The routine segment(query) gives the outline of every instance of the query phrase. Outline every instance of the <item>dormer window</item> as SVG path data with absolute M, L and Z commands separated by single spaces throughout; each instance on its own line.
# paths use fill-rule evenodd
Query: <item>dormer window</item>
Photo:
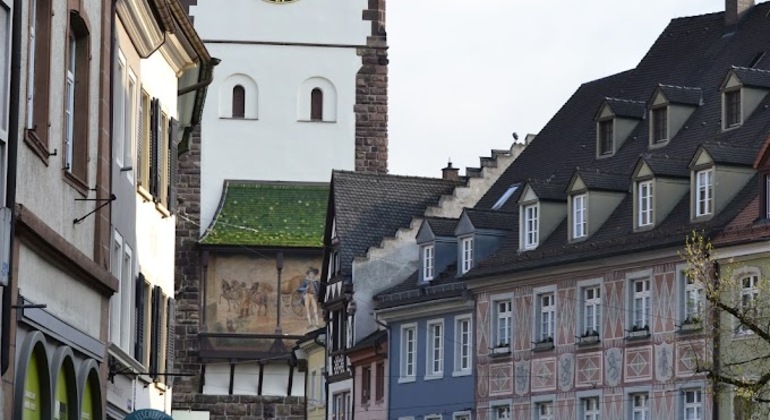
M 658 144 L 666 142 L 668 139 L 668 106 L 661 106 L 657 108 L 655 108 L 651 111 L 652 143 L 654 144 Z
M 713 169 L 707 169 L 696 172 L 696 182 L 695 215 L 697 217 L 702 217 L 711 215 L 713 212 Z
M 614 123 L 613 119 L 608 119 L 606 120 L 602 120 L 598 122 L 598 135 L 599 155 L 610 155 L 614 153 L 614 142 L 613 133 Z
M 587 233 L 586 202 L 587 198 L 587 194 L 580 194 L 572 197 L 572 203 L 573 239 L 579 239 L 585 237 Z
M 637 211 L 638 219 L 638 227 L 645 227 L 653 225 L 654 221 L 653 192 L 653 180 L 645 181 L 637 183 L 637 199 L 638 207 Z
M 524 249 L 533 249 L 538 246 L 539 236 L 539 208 L 538 204 L 524 206 Z
M 468 273 L 473 266 L 473 256 L 474 252 L 473 245 L 473 240 L 472 236 L 467 238 L 463 238 L 461 242 L 461 256 L 462 254 L 461 270 L 462 274 Z
M 423 247 L 423 280 L 427 282 L 428 281 L 433 280 L 434 276 L 435 264 L 435 247 L 432 245 L 428 245 Z
M 741 89 L 736 89 L 724 92 L 724 108 L 725 128 L 730 128 L 739 126 L 742 122 L 741 113 Z

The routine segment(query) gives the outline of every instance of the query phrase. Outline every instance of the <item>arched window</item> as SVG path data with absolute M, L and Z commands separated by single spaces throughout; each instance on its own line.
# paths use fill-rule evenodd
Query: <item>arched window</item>
M 311 92 L 311 114 L 310 119 L 313 121 L 321 121 L 323 118 L 323 94 L 320 88 L 314 88 Z
M 242 85 L 237 85 L 233 87 L 232 98 L 232 118 L 245 118 L 245 91 Z

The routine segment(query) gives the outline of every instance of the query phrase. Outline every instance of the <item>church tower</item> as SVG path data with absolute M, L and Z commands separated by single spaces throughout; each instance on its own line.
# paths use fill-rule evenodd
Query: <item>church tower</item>
M 199 83 L 211 82 L 199 128 L 192 134 L 189 150 L 179 156 L 177 194 L 179 199 L 176 250 L 176 369 L 187 376 L 175 377 L 172 408 L 183 418 L 189 410 L 213 418 L 288 418 L 305 410 L 304 387 L 306 370 L 294 364 L 291 349 L 299 337 L 322 330 L 323 319 L 308 305 L 307 292 L 296 293 L 317 274 L 321 264 L 323 225 L 332 169 L 387 173 L 388 148 L 387 127 L 388 60 L 385 23 L 385 0 L 182 0 L 195 28 L 213 57 L 220 59 L 212 77 L 201 73 Z

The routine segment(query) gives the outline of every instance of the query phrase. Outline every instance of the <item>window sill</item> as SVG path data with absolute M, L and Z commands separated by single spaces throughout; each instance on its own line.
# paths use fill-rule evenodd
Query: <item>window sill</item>
M 43 163 L 47 166 L 49 165 L 49 157 L 53 155 L 48 150 L 46 142 L 42 141 L 33 130 L 25 129 L 24 141 L 27 146 L 40 158 Z
M 259 119 L 255 117 L 219 117 L 219 119 L 224 120 L 236 120 L 254 121 L 258 121 Z
M 510 346 L 506 346 L 502 347 L 497 347 L 490 349 L 490 356 L 495 357 L 499 357 L 506 356 L 511 354 L 511 351 Z
M 667 138 L 665 139 L 660 139 L 658 140 L 650 139 L 649 146 L 650 150 L 651 149 L 661 148 L 668 145 L 670 141 L 671 140 Z
M 472 374 L 472 370 L 468 369 L 470 370 L 466 370 L 456 371 L 452 372 L 452 377 L 458 377 L 471 376 Z
M 640 226 L 635 226 L 634 231 L 635 232 L 647 232 L 655 228 L 654 222 L 653 224 L 651 224 Z
M 330 120 L 303 120 L 299 119 L 301 120 L 297 120 L 297 122 L 306 123 L 321 123 L 334 124 L 338 121 Z
M 425 381 L 431 381 L 436 380 L 443 379 L 443 373 L 439 373 L 435 374 L 425 375 L 423 379 Z
M 703 326 L 701 322 L 692 322 L 690 323 L 684 323 L 679 326 L 679 328 L 678 333 L 683 334 L 687 334 L 699 332 L 703 330 Z
M 413 377 L 399 377 L 398 381 L 397 381 L 399 384 L 412 383 L 416 382 L 416 377 L 412 376 Z
M 554 343 L 551 341 L 547 342 L 544 342 L 534 343 L 534 348 L 531 350 L 534 352 L 544 352 L 553 350 L 555 347 Z
M 601 340 L 599 336 L 597 336 L 591 335 L 593 336 L 588 336 L 580 337 L 579 336 L 577 345 L 581 347 L 585 347 L 597 345 L 601 343 Z
M 649 331 L 650 330 L 640 330 L 638 331 L 629 331 L 627 337 L 626 335 L 626 340 L 629 341 L 640 341 L 650 339 L 651 335 Z
M 137 186 L 137 192 L 144 200 L 144 202 L 148 202 L 153 201 L 153 198 L 151 194 L 139 183 Z
M 63 174 L 65 182 L 79 192 L 83 197 L 87 197 L 89 189 L 86 183 L 78 177 L 65 169 L 64 176 Z
M 156 210 L 157 210 L 161 213 L 163 218 L 168 218 L 171 214 L 162 203 L 156 201 L 155 206 Z

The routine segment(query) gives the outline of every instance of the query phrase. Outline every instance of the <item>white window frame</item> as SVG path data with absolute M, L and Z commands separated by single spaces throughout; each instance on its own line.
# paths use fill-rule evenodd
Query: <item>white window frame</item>
M 579 331 L 581 335 L 588 333 L 597 332 L 601 337 L 602 310 L 601 284 L 592 284 L 580 288 L 582 308 L 582 329 Z
M 695 172 L 695 182 L 696 186 L 695 191 L 695 217 L 702 217 L 709 216 L 713 213 L 714 199 L 713 195 L 714 179 L 714 168 L 710 168 Z
M 587 230 L 587 213 L 586 215 L 587 207 L 586 205 L 587 201 L 587 193 L 579 194 L 572 197 L 572 218 L 573 222 L 572 225 L 573 239 L 578 239 L 586 237 L 588 233 Z
M 601 420 L 601 404 L 599 396 L 593 396 L 580 399 L 581 407 L 581 414 L 580 416 L 581 420 Z
M 545 342 L 550 336 L 555 346 L 555 341 L 556 313 L 556 289 L 535 294 L 536 296 L 536 308 L 537 312 L 536 316 L 537 328 L 536 342 Z
M 4 17 L 0 22 L 0 64 L 0 83 L 0 143 L 4 147 L 9 139 L 9 121 L 8 117 L 10 105 L 10 77 L 11 69 L 10 65 L 11 51 L 11 40 L 13 32 L 13 2 L 9 0 L 0 0 L 0 16 Z M 4 160 L 4 156 L 0 154 L 0 159 Z
M 401 325 L 401 334 L 400 351 L 401 355 L 400 362 L 400 374 L 398 382 L 400 383 L 413 382 L 416 380 L 417 360 L 417 323 L 410 323 Z M 411 364 L 406 361 L 411 355 Z
M 470 314 L 455 316 L 454 333 L 455 337 L 454 362 L 454 367 L 453 376 L 466 376 L 472 374 L 473 330 L 472 318 Z M 462 326 L 466 326 L 465 330 Z
M 120 338 L 121 336 L 120 347 L 130 355 L 132 342 L 132 331 L 131 327 L 134 302 L 135 281 L 134 273 L 133 251 L 129 244 L 124 241 L 123 247 L 120 282 L 121 300 L 121 327 Z
M 436 379 L 443 377 L 444 369 L 444 349 L 445 331 L 443 319 L 436 319 L 427 321 L 426 327 L 426 373 L 425 380 Z
M 538 246 L 539 242 L 539 203 L 523 206 L 522 210 L 523 214 L 523 238 L 524 246 L 523 248 L 527 250 L 534 249 Z
M 472 416 L 471 411 L 464 411 L 460 412 L 456 412 L 452 414 L 452 420 L 472 420 Z
M 747 308 L 747 303 L 753 304 L 759 297 L 760 291 L 758 284 L 761 278 L 759 273 L 753 270 L 740 273 L 738 279 L 740 288 L 739 309 L 744 312 Z M 738 327 L 736 330 L 739 335 L 750 335 L 755 333 L 736 320 L 738 323 Z
M 127 78 L 127 85 L 126 89 L 127 93 L 125 108 L 125 132 L 123 164 L 123 169 L 127 175 L 128 180 L 133 184 L 135 166 L 136 166 L 134 159 L 135 153 L 135 142 L 137 135 L 137 120 L 138 107 L 137 102 L 138 82 L 137 77 L 130 67 L 127 67 L 128 71 Z
M 650 393 L 647 391 L 638 391 L 634 392 L 629 392 L 630 420 L 651 420 L 651 402 Z
M 702 320 L 703 318 L 705 304 L 704 289 L 703 285 L 688 278 L 686 274 L 686 270 L 683 267 L 678 269 L 682 293 L 682 324 L 689 320 L 694 322 L 695 318 Z
M 29 130 L 34 129 L 34 86 L 36 67 L 36 63 L 35 59 L 36 55 L 37 39 L 36 17 L 37 9 L 37 0 L 31 0 L 29 6 L 28 35 L 28 55 L 27 78 L 27 98 L 26 103 L 27 111 L 25 128 Z
M 473 267 L 474 253 L 474 240 L 473 236 L 469 237 L 461 238 L 461 250 L 462 262 L 461 273 L 464 274 L 468 272 Z
M 682 415 L 684 419 L 702 420 L 704 412 L 703 401 L 703 390 L 700 388 L 688 388 L 682 390 Z M 687 415 L 690 413 L 697 414 L 697 417 L 691 417 Z
M 652 180 L 648 180 L 646 181 L 641 181 L 637 183 L 637 198 L 638 206 L 637 211 L 638 215 L 637 222 L 638 227 L 646 227 L 654 225 L 654 185 Z
M 495 298 L 492 300 L 493 304 L 493 309 L 494 321 L 492 325 L 492 336 L 494 340 L 491 344 L 496 347 L 505 347 L 512 348 L 512 296 L 501 297 L 499 298 Z M 505 331 L 506 333 L 505 340 L 502 340 L 501 331 Z M 501 305 L 505 306 L 505 312 L 500 311 Z
M 423 247 L 423 280 L 427 282 L 428 281 L 433 280 L 434 276 L 435 268 L 435 245 L 427 245 Z
M 631 306 L 632 310 L 630 314 L 630 326 L 632 329 L 635 325 L 639 330 L 647 326 L 651 331 L 652 327 L 651 322 L 652 298 L 652 281 L 649 275 L 644 277 L 637 277 L 630 279 L 629 284 L 630 290 Z M 637 290 L 637 284 L 643 285 L 642 290 Z
M 309 396 L 310 398 L 309 404 L 312 408 L 318 403 L 316 391 L 317 392 L 316 384 L 318 377 L 317 370 L 314 369 L 311 371 L 309 383 L 310 382 Z
M 350 408 L 350 390 L 347 390 L 335 393 L 334 393 L 332 397 L 332 407 L 331 420 L 350 420 L 351 409 Z
M 121 327 L 123 310 L 122 281 L 118 286 L 118 293 L 113 294 L 110 300 L 110 308 L 111 306 L 109 341 L 119 346 L 121 345 Z M 114 277 L 120 280 L 123 271 L 122 267 L 123 261 L 123 237 L 117 230 L 113 230 L 113 235 L 111 249 L 110 266 L 110 270 Z
M 513 419 L 512 400 L 501 400 L 499 401 L 494 401 L 490 402 L 489 407 L 489 416 L 490 420 L 508 420 Z
M 65 121 L 65 167 L 66 171 L 71 173 L 73 171 L 74 147 L 74 129 L 75 81 L 75 77 L 77 70 L 76 65 L 77 43 L 77 39 L 74 33 L 70 30 L 68 34 L 67 66 L 66 70 L 65 101 L 64 113 Z
M 543 401 L 535 403 L 535 411 L 537 420 L 555 420 L 555 409 L 554 402 L 551 400 L 547 401 Z
M 126 98 L 128 95 L 126 83 L 126 79 L 128 70 L 126 59 L 121 50 L 118 50 L 117 58 L 116 73 L 114 82 L 115 86 L 114 101 L 114 133 L 113 133 L 115 153 L 115 160 L 119 168 L 123 168 L 124 147 L 126 132 L 126 126 L 128 123 L 126 120 L 127 113 L 125 109 L 127 102 Z

